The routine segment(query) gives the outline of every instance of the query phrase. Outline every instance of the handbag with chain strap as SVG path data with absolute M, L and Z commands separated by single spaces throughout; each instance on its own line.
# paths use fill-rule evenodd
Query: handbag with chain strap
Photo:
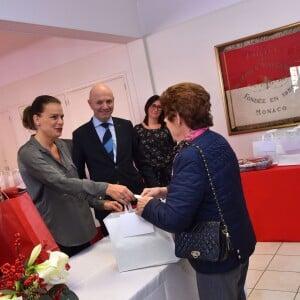
M 220 205 L 218 201 L 216 193 L 209 170 L 207 162 L 202 150 L 199 146 L 185 142 L 185 145 L 197 148 L 203 160 L 206 171 L 216 204 L 220 217 L 220 221 L 203 221 L 198 223 L 190 230 L 175 234 L 175 256 L 182 258 L 195 259 L 204 261 L 217 262 L 226 260 L 231 249 L 230 235 L 222 213 Z

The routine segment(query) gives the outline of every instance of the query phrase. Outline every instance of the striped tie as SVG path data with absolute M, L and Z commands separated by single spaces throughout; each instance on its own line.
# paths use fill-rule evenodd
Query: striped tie
M 109 123 L 102 123 L 101 126 L 102 126 L 106 129 L 105 133 L 103 137 L 103 144 L 108 154 L 111 158 L 113 161 L 114 159 L 113 146 L 113 142 L 111 133 L 109 129 Z

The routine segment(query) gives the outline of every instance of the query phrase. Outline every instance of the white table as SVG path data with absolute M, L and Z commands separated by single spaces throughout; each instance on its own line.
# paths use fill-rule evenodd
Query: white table
M 80 300 L 128 300 L 126 299 L 135 300 L 198 300 L 196 280 L 194 271 L 186 260 L 182 260 L 176 263 L 119 273 L 116 261 L 113 254 L 111 244 L 109 238 L 104 238 L 89 248 L 78 254 L 70 259 L 71 268 L 68 280 L 68 285 L 78 296 Z

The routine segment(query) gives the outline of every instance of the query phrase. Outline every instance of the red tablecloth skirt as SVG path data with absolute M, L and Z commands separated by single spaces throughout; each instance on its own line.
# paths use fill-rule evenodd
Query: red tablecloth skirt
M 242 172 L 241 175 L 246 202 L 256 235 L 258 241 L 300 241 L 300 166 L 276 166 L 269 169 L 256 171 Z

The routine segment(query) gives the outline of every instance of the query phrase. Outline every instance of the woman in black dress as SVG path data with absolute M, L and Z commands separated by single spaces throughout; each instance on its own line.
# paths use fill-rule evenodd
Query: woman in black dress
M 171 172 L 174 155 L 174 147 L 176 144 L 173 140 L 171 135 L 164 121 L 164 114 L 161 107 L 159 97 L 158 95 L 152 95 L 147 101 L 145 105 L 145 117 L 142 123 L 139 124 L 134 127 L 141 152 L 144 154 L 147 159 L 149 164 L 153 167 L 155 173 L 158 179 L 160 186 L 167 186 L 171 177 Z

